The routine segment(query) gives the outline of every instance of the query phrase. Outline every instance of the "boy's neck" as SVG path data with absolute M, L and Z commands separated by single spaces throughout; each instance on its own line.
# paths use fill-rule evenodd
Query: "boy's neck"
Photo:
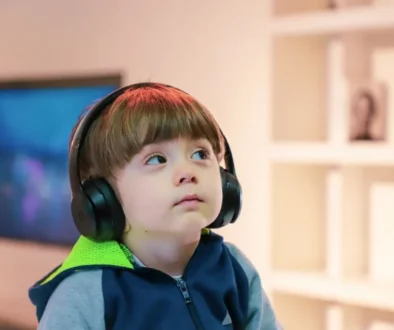
M 189 237 L 177 237 L 173 235 L 169 236 L 138 232 L 131 229 L 123 239 L 123 242 L 130 250 L 146 267 L 153 268 L 163 272 L 171 276 L 177 276 L 183 274 L 186 266 L 196 249 L 200 240 L 201 233 L 198 233 Z

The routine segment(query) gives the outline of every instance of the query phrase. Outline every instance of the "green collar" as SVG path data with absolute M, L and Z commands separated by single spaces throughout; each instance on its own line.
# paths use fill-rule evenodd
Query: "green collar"
M 120 267 L 129 269 L 133 269 L 134 260 L 132 254 L 127 247 L 122 244 L 120 244 L 116 241 L 100 242 L 94 242 L 82 236 L 81 236 L 73 247 L 70 253 L 60 267 L 46 277 L 40 284 L 44 284 L 50 281 L 60 274 L 68 270 L 83 266 L 109 266 Z
M 134 260 L 133 255 L 129 249 L 123 244 L 116 241 L 100 242 L 95 242 L 85 237 L 81 236 L 73 247 L 70 253 L 63 263 L 55 270 L 43 279 L 40 283 L 41 285 L 49 282 L 63 272 L 85 266 L 110 266 L 128 269 L 134 269 Z M 203 235 L 209 235 L 211 230 L 204 228 L 201 233 Z

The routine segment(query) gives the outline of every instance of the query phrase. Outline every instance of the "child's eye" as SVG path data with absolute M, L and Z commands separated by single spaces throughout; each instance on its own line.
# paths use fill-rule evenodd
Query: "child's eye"
M 196 159 L 196 156 L 198 160 L 204 160 L 209 158 L 209 152 L 203 149 L 200 149 L 193 153 L 192 158 L 195 159 Z
M 166 162 L 166 160 L 164 156 L 159 154 L 154 154 L 150 156 L 146 162 L 147 165 L 157 165 L 162 164 Z

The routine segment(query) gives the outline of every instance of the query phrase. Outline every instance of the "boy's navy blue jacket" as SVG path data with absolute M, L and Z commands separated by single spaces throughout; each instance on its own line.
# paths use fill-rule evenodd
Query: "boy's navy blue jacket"
M 52 330 L 78 330 L 82 329 L 99 330 L 168 330 L 172 329 L 193 330 L 227 330 L 231 329 L 248 330 L 273 330 L 280 329 L 270 304 L 261 286 L 258 274 L 246 257 L 233 245 L 223 242 L 223 237 L 210 232 L 201 236 L 201 240 L 182 277 L 175 278 L 153 269 L 137 265 L 131 253 L 122 245 L 114 241 L 102 243 L 95 243 L 81 236 L 64 263 L 46 276 L 29 290 L 29 297 L 36 307 L 39 329 Z

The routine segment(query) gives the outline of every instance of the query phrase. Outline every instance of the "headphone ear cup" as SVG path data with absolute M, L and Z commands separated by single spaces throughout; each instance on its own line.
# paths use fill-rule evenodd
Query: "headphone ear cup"
M 76 227 L 79 233 L 84 236 L 90 238 L 96 237 L 97 233 L 97 227 L 94 212 L 94 207 L 90 200 L 86 196 L 85 194 L 81 193 L 74 194 L 71 203 L 71 211 L 73 220 Z
M 100 241 L 119 240 L 124 232 L 125 224 L 125 217 L 123 211 L 114 191 L 110 185 L 105 179 L 99 178 L 85 180 L 82 184 L 84 194 L 79 194 L 75 196 L 72 202 L 72 214 L 77 228 L 82 235 L 96 241 Z
M 224 168 L 220 167 L 220 171 L 222 184 L 222 191 L 223 195 L 222 206 L 220 212 L 218 216 L 212 224 L 207 227 L 212 228 L 220 228 L 225 226 L 236 221 L 241 210 L 242 204 L 242 189 L 240 185 L 236 176 L 232 174 Z

